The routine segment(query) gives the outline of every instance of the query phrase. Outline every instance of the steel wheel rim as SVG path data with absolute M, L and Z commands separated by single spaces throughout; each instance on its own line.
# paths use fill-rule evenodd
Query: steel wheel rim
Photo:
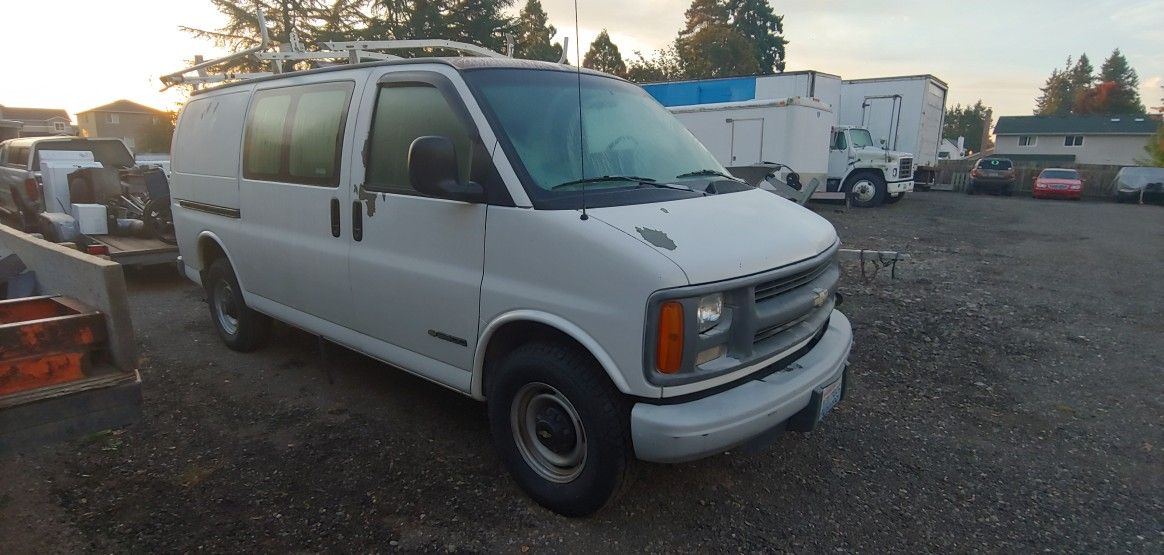
M 853 198 L 860 202 L 868 202 L 872 201 L 876 194 L 876 188 L 873 183 L 867 180 L 859 180 L 852 186 Z
M 232 336 L 238 333 L 238 304 L 235 298 L 232 285 L 225 280 L 221 280 L 215 285 L 214 296 L 214 300 L 215 314 L 219 324 L 225 333 Z
M 540 382 L 525 384 L 516 394 L 511 405 L 510 424 L 514 442 L 527 465 L 541 477 L 554 483 L 567 483 L 577 478 L 585 467 L 587 447 L 585 430 L 576 410 L 567 398 L 554 387 Z

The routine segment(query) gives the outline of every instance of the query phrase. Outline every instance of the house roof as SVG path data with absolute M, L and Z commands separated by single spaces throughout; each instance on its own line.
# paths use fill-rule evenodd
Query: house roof
M 164 114 L 163 111 L 130 101 L 126 99 L 120 99 L 105 105 L 100 106 L 87 110 L 78 113 L 78 115 L 93 112 L 139 113 L 141 114 L 158 115 Z
M 1082 134 L 1138 134 L 1149 135 L 1155 133 L 1160 123 L 1145 114 L 1123 114 L 1119 115 L 1061 116 L 1000 116 L 994 131 L 996 135 Z
M 67 112 L 63 109 L 27 108 L 0 106 L 0 117 L 9 120 L 16 120 L 24 122 L 41 121 L 46 121 L 55 118 L 59 118 L 71 123 L 71 119 Z

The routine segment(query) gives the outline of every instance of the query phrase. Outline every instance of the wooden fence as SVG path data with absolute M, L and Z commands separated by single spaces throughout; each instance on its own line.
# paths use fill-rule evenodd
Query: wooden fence
M 1068 168 L 1078 170 L 1084 182 L 1083 197 L 1108 200 L 1114 196 L 1114 188 L 1113 184 L 1115 176 L 1123 166 L 1113 165 L 1092 165 L 1057 162 L 1027 161 L 1014 161 L 1016 180 L 1014 190 L 1016 194 L 1030 194 L 1034 179 L 1044 168 Z M 952 184 L 955 191 L 964 191 L 969 178 L 969 173 L 976 160 L 948 160 L 938 162 L 937 183 Z

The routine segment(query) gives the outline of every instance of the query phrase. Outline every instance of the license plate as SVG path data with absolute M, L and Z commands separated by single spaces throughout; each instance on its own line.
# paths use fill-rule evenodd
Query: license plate
M 1051 189 L 1059 190 L 1063 190 L 1067 189 L 1067 185 L 1059 184 L 1053 184 Z
M 822 419 L 837 403 L 841 399 L 843 379 L 839 379 L 824 387 L 822 391 L 820 410 L 817 419 Z

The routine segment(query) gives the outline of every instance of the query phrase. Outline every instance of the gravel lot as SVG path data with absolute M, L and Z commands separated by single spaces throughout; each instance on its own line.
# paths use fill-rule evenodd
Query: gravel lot
M 324 360 L 314 337 L 280 325 L 269 348 L 247 356 L 228 351 L 214 336 L 200 290 L 164 269 L 129 272 L 135 321 L 143 352 L 144 416 L 134 427 L 28 453 L 0 455 L 0 552 L 381 551 L 792 551 L 1164 552 L 1164 253 L 1164 211 L 1159 207 L 917 193 L 896 206 L 867 210 L 813 206 L 836 225 L 848 247 L 901 249 L 915 256 L 890 281 L 887 269 L 866 282 L 855 264 L 845 266 L 843 309 L 855 323 L 854 393 L 811 435 L 788 434 L 767 452 L 726 454 L 683 466 L 641 465 L 638 480 L 618 504 L 590 519 L 569 520 L 545 511 L 524 497 L 505 473 L 491 445 L 483 405 L 335 346 Z

